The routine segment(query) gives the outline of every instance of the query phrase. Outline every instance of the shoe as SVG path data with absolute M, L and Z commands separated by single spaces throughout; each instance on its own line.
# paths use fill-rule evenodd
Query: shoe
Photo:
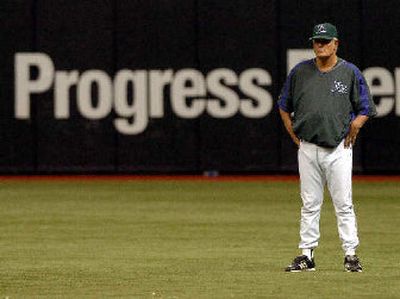
M 360 262 L 358 257 L 355 255 L 346 255 L 344 259 L 344 267 L 346 272 L 362 272 L 362 266 Z
M 297 256 L 290 265 L 286 268 L 285 269 L 286 272 L 294 272 L 311 271 L 315 271 L 315 266 L 314 259 L 311 259 L 311 260 L 305 255 L 300 255 L 302 256 Z

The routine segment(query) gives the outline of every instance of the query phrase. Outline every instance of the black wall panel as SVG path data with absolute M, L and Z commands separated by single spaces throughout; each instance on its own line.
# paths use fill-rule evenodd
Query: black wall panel
M 186 1 L 117 1 L 117 22 L 116 27 L 117 69 L 127 68 L 133 70 L 156 70 L 165 71 L 169 69 L 174 73 L 179 69 L 192 68 L 197 68 L 196 47 L 196 13 L 195 0 Z M 170 88 L 168 84 L 163 90 L 164 100 L 162 110 L 165 116 L 151 118 L 144 132 L 134 136 L 118 134 L 118 141 L 117 166 L 119 171 L 149 171 L 153 172 L 176 171 L 192 171 L 197 168 L 198 154 L 198 121 L 178 118 L 171 112 L 170 97 Z
M 36 46 L 37 50 L 48 54 L 53 60 L 56 70 L 70 71 L 75 69 L 79 69 L 79 77 L 85 70 L 98 69 L 111 74 L 114 66 L 113 57 L 113 23 L 114 19 L 113 8 L 113 1 L 109 0 L 94 2 L 89 0 L 79 1 L 55 0 L 39 0 L 37 4 L 37 35 Z M 77 89 L 75 84 L 70 90 L 70 118 L 66 120 L 54 120 L 54 95 L 53 90 L 37 95 L 35 102 L 36 106 L 38 154 L 38 171 L 113 171 L 115 167 L 115 135 L 111 118 L 95 120 L 89 120 L 83 117 L 77 110 Z M 95 105 L 97 97 L 94 93 L 92 101 Z
M 19 121 L 14 118 L 14 55 L 16 51 L 33 51 L 33 46 L 34 32 L 33 1 L 0 1 L 0 22 L 1 26 L 0 43 L 0 129 L 0 170 L 4 172 L 31 172 L 35 170 L 36 151 L 35 142 L 35 127 L 32 121 Z
M 395 68 L 400 66 L 400 56 L 394 53 L 400 53 L 400 36 L 398 33 L 399 25 L 398 18 L 393 16 L 398 7 L 398 1 L 395 0 L 382 2 L 373 0 L 374 1 L 363 1 L 363 20 L 365 25 L 364 30 L 362 47 L 364 51 L 365 67 L 381 66 L 385 68 L 393 74 L 394 88 L 399 91 L 400 78 L 395 82 L 394 74 Z M 387 115 L 383 117 L 374 119 L 365 129 L 365 150 L 363 160 L 365 170 L 370 172 L 377 171 L 382 172 L 391 171 L 399 171 L 400 167 L 400 115 L 395 115 L 394 106 L 393 110 Z M 381 99 L 377 97 L 375 100 L 379 104 Z M 395 97 L 395 92 L 388 96 Z M 400 95 L 397 94 L 398 101 L 400 99 Z M 400 102 L 396 104 L 400 107 Z
M 276 102 L 287 73 L 287 50 L 292 49 L 310 49 L 309 37 L 314 24 L 327 21 L 337 24 L 340 37 L 339 56 L 357 65 L 362 71 L 371 67 L 380 68 L 389 74 L 393 89 L 386 96 L 399 101 L 400 63 L 399 7 L 397 1 L 359 0 L 313 0 L 309 1 L 291 0 L 216 1 L 206 0 L 149 0 L 145 1 L 113 0 L 92 1 L 86 0 L 2 0 L 0 4 L 0 102 L 0 173 L 199 173 L 209 170 L 216 170 L 223 173 L 234 172 L 256 173 L 297 171 L 297 150 L 281 124 Z M 43 53 L 52 61 L 58 76 L 76 76 L 76 81 L 68 90 L 66 102 L 60 101 L 68 110 L 61 120 L 55 116 L 55 80 L 48 89 L 31 95 L 31 111 L 29 119 L 16 119 L 14 108 L 15 102 L 15 53 Z M 393 102 L 393 108 L 388 113 L 369 122 L 362 131 L 354 151 L 354 169 L 359 172 L 400 172 L 400 113 L 395 110 L 400 104 Z M 252 77 L 250 84 L 258 85 L 272 101 L 272 110 L 263 117 L 255 118 L 243 115 L 240 105 L 248 97 L 256 107 L 258 101 L 245 92 L 240 82 L 241 75 L 250 69 L 258 69 L 270 78 L 269 83 L 261 83 Z M 196 73 L 196 81 L 185 80 L 183 89 L 198 85 L 198 94 L 184 98 L 184 105 L 190 106 L 197 100 L 204 100 L 204 108 L 194 116 L 183 116 L 177 109 L 177 93 L 173 94 L 173 85 L 182 70 Z M 216 103 L 222 108 L 232 104 L 212 89 L 210 74 L 215 74 L 216 70 L 229 73 L 234 78 L 218 77 L 217 84 L 225 88 L 238 104 L 234 113 L 223 116 L 212 115 L 212 105 Z M 104 78 L 105 83 L 91 83 L 86 94 L 77 95 L 89 73 Z M 134 134 L 126 134 L 119 126 L 122 118 L 130 129 L 142 119 L 143 127 Z M 106 102 L 105 112 L 91 118 L 83 112 L 85 104 L 95 110 Z M 38 76 L 37 69 L 30 69 L 30 80 Z M 379 106 L 381 100 L 380 95 L 373 98 Z M 126 108 L 120 110 L 121 98 Z M 371 84 L 378 85 L 382 83 L 375 79 Z M 125 74 L 128 82 L 120 80 Z M 200 90 L 203 83 L 205 91 Z
M 275 3 L 271 1 L 252 1 L 250 6 L 248 1 L 243 0 L 230 2 L 223 2 L 203 0 L 199 2 L 198 16 L 199 32 L 199 38 L 198 43 L 200 68 L 206 73 L 214 69 L 228 67 L 239 75 L 248 68 L 261 68 L 267 71 L 272 78 L 276 77 L 277 61 L 276 57 L 277 35 L 275 22 L 276 18 L 276 10 Z M 274 106 L 268 117 L 246 119 L 240 112 L 229 118 L 216 118 L 205 115 L 201 120 L 201 170 L 214 169 L 225 171 L 261 171 L 267 169 L 276 169 L 279 162 L 277 120 L 277 111 Z M 271 95 L 274 102 L 276 95 L 276 91 L 272 83 L 268 86 L 263 86 Z M 241 98 L 246 98 L 237 86 L 232 86 Z

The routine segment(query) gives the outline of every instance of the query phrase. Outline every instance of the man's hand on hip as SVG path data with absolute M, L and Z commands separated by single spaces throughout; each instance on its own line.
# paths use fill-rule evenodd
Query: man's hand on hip
M 349 132 L 345 139 L 345 143 L 344 144 L 345 148 L 349 148 L 349 147 L 354 145 L 356 141 L 357 136 L 360 130 L 364 124 L 368 119 L 368 116 L 362 115 L 358 115 L 351 123 Z

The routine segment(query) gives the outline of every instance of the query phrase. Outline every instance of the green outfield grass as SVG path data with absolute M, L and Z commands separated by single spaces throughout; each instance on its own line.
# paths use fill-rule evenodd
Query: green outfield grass
M 358 216 L 361 245 L 358 253 L 364 265 L 364 273 L 344 273 L 343 258 L 337 233 L 336 222 L 331 202 L 326 197 L 321 222 L 321 243 L 316 253 L 317 271 L 313 273 L 284 273 L 283 269 L 298 252 L 297 247 L 300 202 L 298 196 L 298 184 L 294 182 L 271 183 L 265 182 L 160 182 L 152 181 L 96 182 L 92 181 L 72 182 L 0 181 L 0 298 L 195 298 L 399 298 L 400 294 L 400 194 L 399 183 L 354 183 L 354 199 Z

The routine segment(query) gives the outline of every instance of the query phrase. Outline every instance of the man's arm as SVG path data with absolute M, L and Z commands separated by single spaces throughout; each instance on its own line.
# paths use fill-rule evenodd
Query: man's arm
M 300 141 L 298 137 L 295 134 L 293 130 L 292 124 L 292 120 L 290 115 L 291 114 L 281 109 L 279 109 L 280 115 L 286 129 L 292 139 L 294 143 L 298 146 L 300 145 Z
M 354 71 L 355 79 L 353 85 L 354 93 L 355 97 L 352 101 L 355 112 L 357 115 L 355 119 L 351 122 L 349 132 L 345 139 L 344 146 L 347 148 L 351 146 L 355 143 L 357 136 L 361 128 L 370 117 L 373 117 L 377 114 L 375 105 L 372 97 L 369 91 L 368 85 L 363 75 L 357 67 L 353 66 L 352 67 Z
M 369 117 L 365 115 L 358 115 L 351 123 L 349 132 L 345 139 L 345 143 L 344 144 L 345 148 L 347 148 L 354 145 L 358 134 L 361 128 L 365 123 L 368 119 Z

